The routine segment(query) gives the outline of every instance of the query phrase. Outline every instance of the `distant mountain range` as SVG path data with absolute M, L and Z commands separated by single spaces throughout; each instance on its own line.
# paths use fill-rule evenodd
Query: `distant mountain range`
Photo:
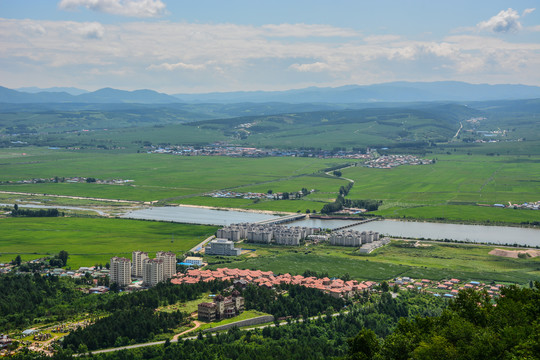
M 97 104 L 120 103 L 160 104 L 183 103 L 242 103 L 246 102 L 259 103 L 279 102 L 294 104 L 308 103 L 345 104 L 372 103 L 382 102 L 455 101 L 459 102 L 499 100 L 527 99 L 540 98 L 540 86 L 471 84 L 462 82 L 394 82 L 388 83 L 362 86 L 353 85 L 331 88 L 312 87 L 301 89 L 278 91 L 229 92 L 196 94 L 179 94 L 169 95 L 151 90 L 144 90 L 128 91 L 106 88 L 91 92 L 74 88 L 54 88 L 42 89 L 33 87 L 16 90 L 0 87 L 0 103 L 93 103 Z

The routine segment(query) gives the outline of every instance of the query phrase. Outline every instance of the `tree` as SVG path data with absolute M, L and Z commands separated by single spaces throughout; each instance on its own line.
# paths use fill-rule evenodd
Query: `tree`
M 349 346 L 349 353 L 346 359 L 372 359 L 379 351 L 381 346 L 379 340 L 377 336 L 373 330 L 364 328 L 354 338 L 346 340 Z
M 14 261 L 14 263 L 16 266 L 20 266 L 21 264 L 21 256 L 19 255 L 17 255 Z
M 59 252 L 58 257 L 62 262 L 63 265 L 61 266 L 66 266 L 68 258 L 68 252 L 64 250 L 63 250 Z

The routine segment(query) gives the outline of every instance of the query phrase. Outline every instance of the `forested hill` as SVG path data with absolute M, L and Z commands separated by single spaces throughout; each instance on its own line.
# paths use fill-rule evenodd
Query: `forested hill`
M 483 112 L 464 105 L 452 104 L 423 104 L 416 107 L 376 108 L 353 110 L 329 111 L 322 111 L 299 113 L 288 113 L 277 115 L 243 117 L 193 122 L 189 124 L 204 129 L 222 131 L 224 135 L 238 138 L 248 144 L 259 144 L 265 146 L 282 142 L 286 139 L 300 147 L 303 143 L 314 143 L 318 137 L 322 143 L 329 142 L 339 138 L 343 146 L 352 145 L 362 143 L 370 146 L 398 144 L 414 144 L 433 141 L 446 141 L 454 136 L 459 127 L 461 122 L 471 118 L 481 116 Z

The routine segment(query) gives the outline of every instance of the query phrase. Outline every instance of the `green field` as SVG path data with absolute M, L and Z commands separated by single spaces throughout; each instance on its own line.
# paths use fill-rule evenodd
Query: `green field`
M 0 181 L 16 181 L 36 178 L 67 177 L 79 176 L 100 179 L 112 179 L 135 180 L 129 185 L 109 185 L 78 183 L 6 184 L 0 185 L 0 190 L 118 199 L 147 201 L 162 200 L 174 201 L 186 196 L 224 189 L 233 189 L 282 180 L 289 180 L 293 177 L 311 174 L 345 160 L 300 158 L 269 158 L 187 157 L 157 154 L 89 153 L 33 148 L 28 148 L 16 153 L 12 150 L 0 150 L 3 160 L 0 166 Z M 299 188 L 290 189 L 297 191 L 304 187 L 313 188 L 322 181 L 317 177 L 305 177 L 304 181 L 298 181 Z
M 445 218 L 450 221 L 474 221 L 483 222 L 487 221 L 517 223 L 524 221 L 540 221 L 540 212 L 534 211 L 485 208 L 470 205 L 481 204 L 509 203 L 518 204 L 540 200 L 540 186 L 540 157 L 510 156 L 487 156 L 448 155 L 439 157 L 435 164 L 419 166 L 402 166 L 391 169 L 375 169 L 360 167 L 343 169 L 343 176 L 355 180 L 355 185 L 347 196 L 352 199 L 374 199 L 383 200 L 383 205 L 376 214 L 392 217 L 411 217 L 423 219 Z
M 75 269 L 81 266 L 92 266 L 98 263 L 105 264 L 113 256 L 122 256 L 131 257 L 131 252 L 135 250 L 143 250 L 152 254 L 159 250 L 172 251 L 178 254 L 184 253 L 215 232 L 216 227 L 199 225 L 168 223 L 119 219 L 91 218 L 0 218 L 0 262 L 9 261 L 20 253 L 23 260 L 29 260 L 55 254 L 62 250 L 66 250 L 70 255 L 67 265 Z
M 103 152 L 93 153 L 36 148 L 0 149 L 0 191 L 6 191 L 142 201 L 157 201 L 161 204 L 182 204 L 288 212 L 320 211 L 325 203 L 335 199 L 341 186 L 348 184 L 347 180 L 325 175 L 323 169 L 348 162 L 344 159 L 325 159 L 282 157 L 252 158 L 206 157 L 185 157 L 161 154 L 135 154 Z M 351 199 L 380 199 L 384 203 L 376 214 L 387 217 L 424 219 L 442 221 L 466 222 L 529 223 L 540 221 L 540 212 L 524 210 L 513 211 L 475 206 L 477 204 L 520 203 L 540 200 L 540 156 L 509 156 L 463 155 L 458 153 L 450 155 L 436 155 L 436 164 L 419 166 L 401 166 L 391 169 L 376 169 L 359 166 L 342 169 L 343 176 L 356 182 L 347 197 Z M 239 192 L 296 192 L 303 188 L 315 191 L 299 200 L 281 201 L 213 198 L 202 195 L 219 190 L 229 190 Z M 135 180 L 125 185 L 112 185 L 89 183 L 66 183 L 10 184 L 5 183 L 38 178 L 51 178 L 56 176 L 61 177 L 83 176 L 106 180 L 111 179 Z M 39 196 L 32 200 L 56 204 L 68 204 L 95 205 L 86 200 L 56 199 Z M 0 199 L 12 204 L 23 196 L 0 194 Z
M 442 220 L 455 223 L 477 223 L 518 224 L 524 222 L 531 223 L 540 221 L 540 211 L 521 209 L 500 208 L 492 207 L 483 207 L 471 205 L 425 205 L 410 207 L 405 206 L 399 206 L 385 207 L 384 210 L 379 210 L 373 213 L 375 214 L 386 217 L 420 219 L 424 219 L 432 221 L 437 221 Z
M 421 242 L 426 246 L 416 247 L 402 247 L 403 241 L 394 241 L 390 245 L 379 249 L 368 255 L 361 255 L 353 248 L 336 247 L 324 245 L 294 248 L 251 244 L 242 244 L 242 247 L 255 249 L 258 256 L 244 255 L 240 258 L 229 258 L 226 263 L 216 264 L 209 266 L 214 269 L 218 267 L 269 270 L 275 273 L 284 273 L 301 274 L 307 270 L 326 272 L 331 276 L 340 277 L 348 273 L 354 279 L 380 281 L 402 276 L 439 280 L 449 278 L 458 278 L 464 280 L 496 281 L 520 283 L 527 283 L 531 280 L 540 280 L 540 258 L 516 259 L 492 256 L 488 254 L 495 246 L 435 243 Z M 210 263 L 220 260 L 213 257 L 205 257 Z

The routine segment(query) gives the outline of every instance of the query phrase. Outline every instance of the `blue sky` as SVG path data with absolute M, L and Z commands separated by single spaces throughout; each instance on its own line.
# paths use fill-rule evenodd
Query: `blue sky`
M 12 88 L 31 86 L 45 87 L 71 86 L 92 90 L 108 87 L 130 90 L 146 88 L 169 93 L 252 90 L 278 90 L 311 86 L 337 86 L 349 84 L 369 84 L 396 81 L 427 81 L 454 80 L 475 83 L 517 83 L 540 86 L 540 8 L 536 9 L 535 1 L 433 1 L 398 0 L 388 1 L 280 1 L 252 1 L 82 0 L 0 0 L 0 85 Z

